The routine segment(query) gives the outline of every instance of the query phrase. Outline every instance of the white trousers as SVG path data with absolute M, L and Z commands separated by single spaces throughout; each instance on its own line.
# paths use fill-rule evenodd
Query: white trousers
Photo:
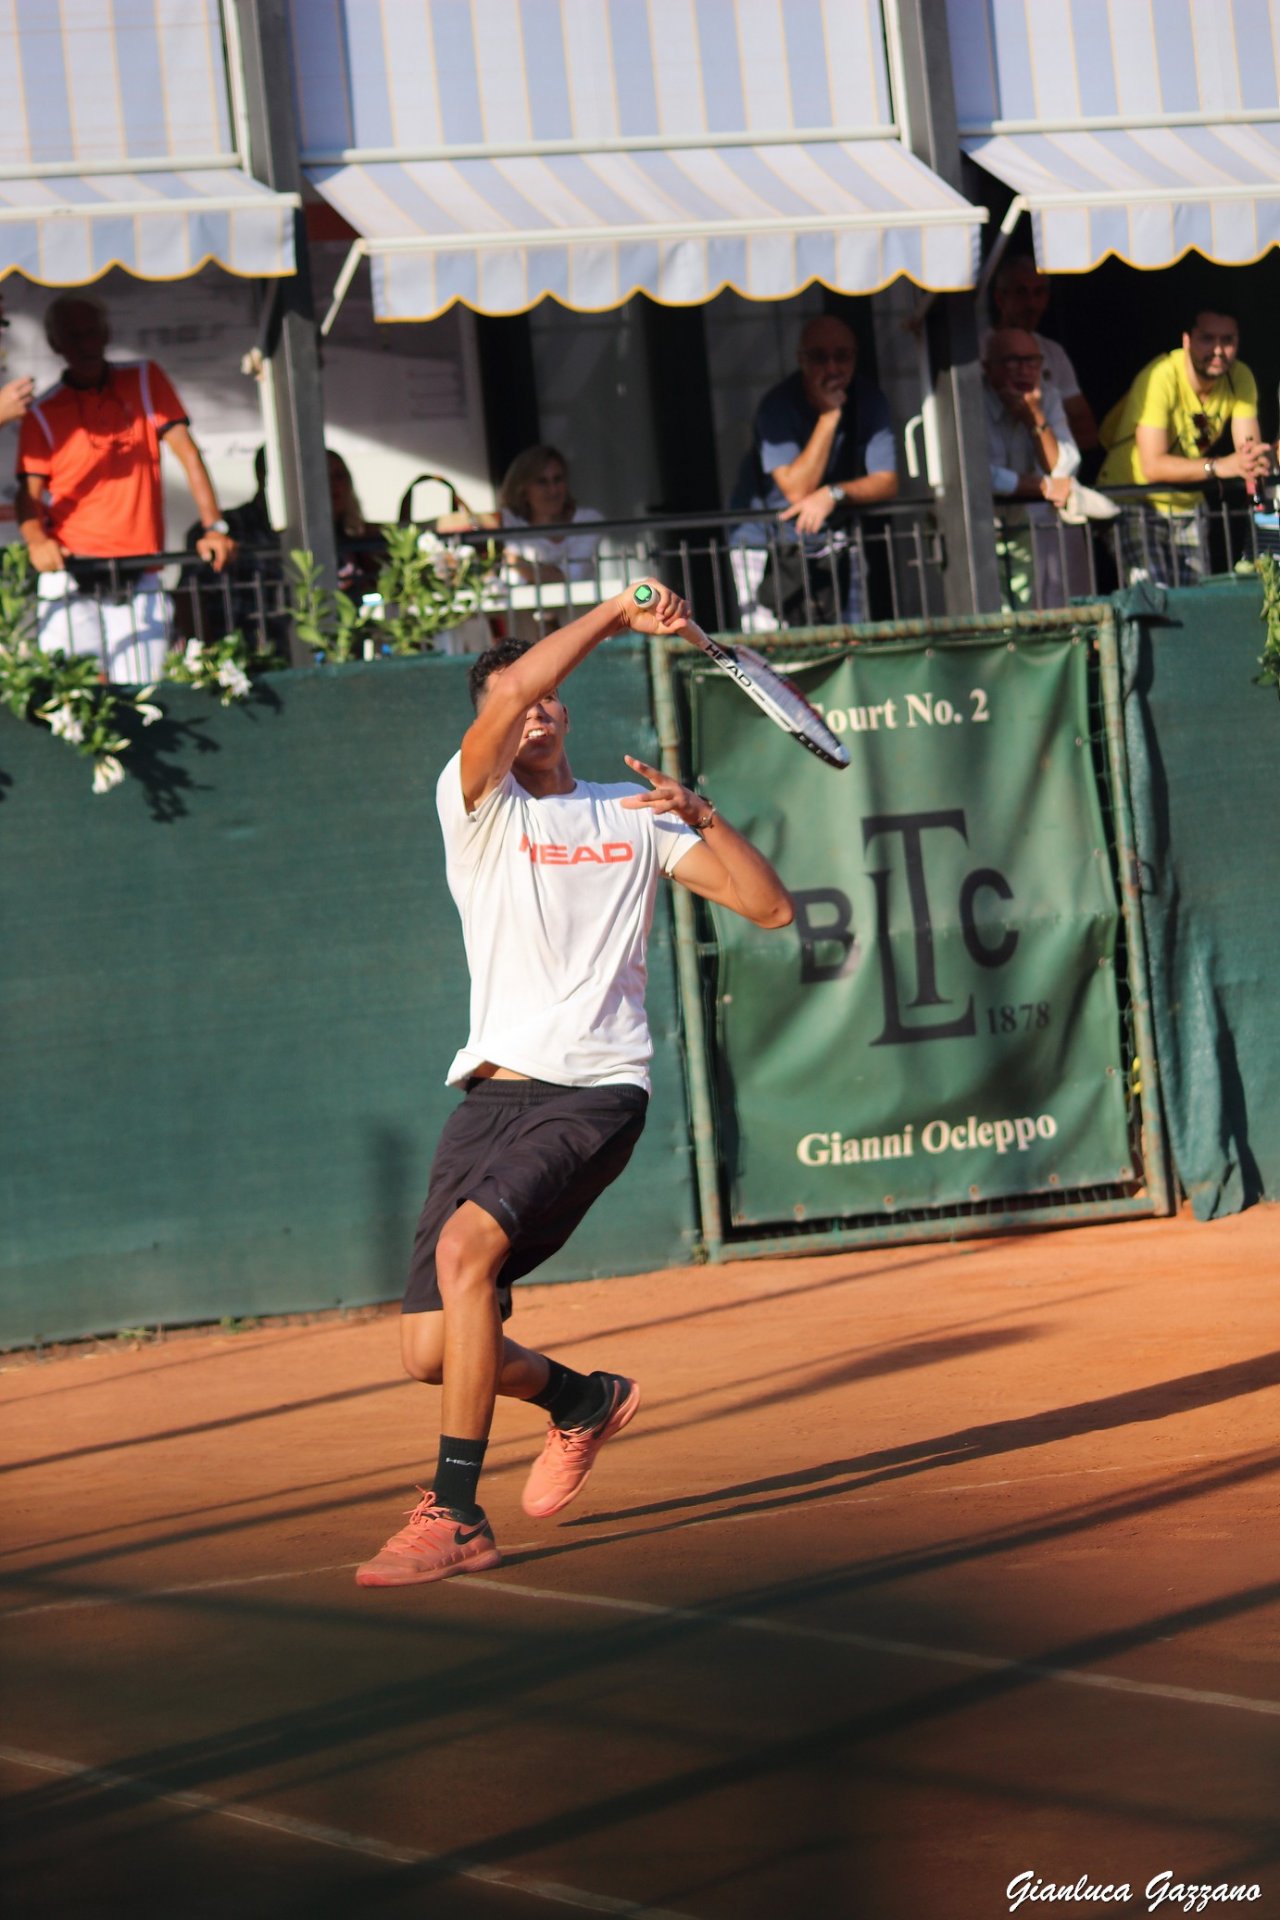
M 69 572 L 39 574 L 37 639 L 43 651 L 61 650 L 74 655 L 92 654 L 99 658 L 108 681 L 134 685 L 152 684 L 160 679 L 166 655 L 172 643 L 169 598 L 162 590 L 158 572 L 145 572 L 134 577 L 132 592 L 118 597 L 79 593 Z

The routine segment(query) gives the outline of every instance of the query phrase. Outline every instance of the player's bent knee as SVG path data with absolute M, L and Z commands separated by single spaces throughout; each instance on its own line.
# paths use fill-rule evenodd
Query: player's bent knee
M 443 1376 L 443 1315 L 437 1311 L 401 1315 L 401 1342 L 402 1364 L 407 1375 L 418 1383 L 441 1385 Z
M 471 1203 L 464 1203 L 441 1231 L 435 1251 L 436 1279 L 445 1304 L 473 1293 L 492 1289 L 510 1248 L 510 1239 L 492 1217 Z
M 402 1354 L 402 1364 L 407 1375 L 416 1382 L 425 1384 L 438 1385 L 442 1384 L 443 1376 L 442 1360 L 434 1356 L 421 1356 L 405 1350 Z
M 454 1265 L 437 1262 L 437 1281 L 441 1297 L 446 1311 L 474 1300 L 484 1300 L 491 1296 L 496 1298 L 495 1289 L 496 1269 L 488 1263 L 463 1260 Z

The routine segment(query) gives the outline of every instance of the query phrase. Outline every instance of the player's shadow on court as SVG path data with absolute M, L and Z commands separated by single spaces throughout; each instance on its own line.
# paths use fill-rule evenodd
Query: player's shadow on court
M 1194 1409 L 1215 1405 L 1280 1384 L 1280 1351 L 1153 1385 L 1016 1418 L 991 1422 L 785 1473 L 569 1520 L 567 1527 L 585 1528 L 714 1506 L 715 1512 L 705 1517 L 721 1519 L 729 1513 L 819 1500 L 867 1486 L 1132 1425 L 1174 1417 Z M 749 1501 L 748 1508 L 723 1508 L 724 1501 Z
M 342 1389 L 170 1428 L 129 1436 L 122 1436 L 59 1452 L 36 1457 L 15 1458 L 0 1464 L 0 1475 L 28 1471 L 80 1458 L 188 1438 L 198 1435 L 283 1418 L 320 1407 L 339 1404 L 399 1389 L 404 1384 L 397 1376 L 385 1380 Z

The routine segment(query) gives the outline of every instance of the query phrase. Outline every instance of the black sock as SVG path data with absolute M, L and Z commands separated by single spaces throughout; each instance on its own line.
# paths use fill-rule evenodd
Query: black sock
M 487 1440 L 474 1440 L 441 1435 L 438 1462 L 433 1488 L 436 1501 L 470 1520 L 476 1518 L 481 1511 L 477 1501 L 478 1482 L 487 1445 Z
M 603 1412 L 606 1401 L 606 1391 L 602 1374 L 596 1373 L 586 1376 L 570 1370 L 549 1356 L 545 1356 L 550 1370 L 547 1385 L 530 1400 L 547 1411 L 553 1424 L 560 1428 L 590 1425 L 594 1417 Z

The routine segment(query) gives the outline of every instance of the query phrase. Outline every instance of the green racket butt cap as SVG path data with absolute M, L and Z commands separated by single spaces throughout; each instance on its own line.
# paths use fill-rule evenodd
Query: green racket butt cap
M 642 606 L 646 605 L 655 598 L 654 590 L 647 585 L 642 584 L 635 587 L 633 591 L 633 597 L 636 603 Z

